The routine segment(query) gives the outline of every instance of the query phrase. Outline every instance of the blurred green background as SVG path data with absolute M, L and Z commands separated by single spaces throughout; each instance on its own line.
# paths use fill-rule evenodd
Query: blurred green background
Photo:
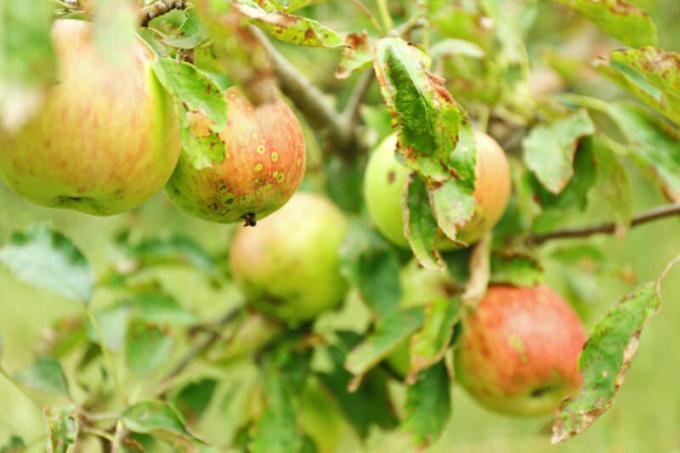
M 680 269 L 670 274 L 663 286 L 662 311 L 650 323 L 643 333 L 638 354 L 615 405 L 587 432 L 554 448 L 549 443 L 550 418 L 520 419 L 496 415 L 481 408 L 458 388 L 454 389 L 452 418 L 443 436 L 430 450 L 437 452 L 644 452 L 680 452 Z M 97 218 L 73 212 L 36 207 L 14 195 L 0 183 L 0 244 L 4 244 L 11 232 L 36 221 L 48 223 L 74 240 L 101 275 L 113 258 L 112 239 L 121 228 L 131 228 L 138 236 L 179 233 L 189 235 L 215 255 L 226 251 L 233 227 L 213 224 L 192 218 L 175 208 L 162 193 L 132 213 L 106 218 Z M 592 325 L 604 311 L 629 291 L 635 284 L 655 279 L 668 261 L 680 252 L 680 220 L 671 218 L 634 229 L 625 238 L 599 237 L 588 241 L 602 246 L 610 266 L 577 275 L 551 261 L 550 256 L 555 249 L 577 242 L 556 242 L 544 248 L 549 283 L 572 300 L 588 325 Z M 3 367 L 12 372 L 25 368 L 34 360 L 37 346 L 55 320 L 66 315 L 79 314 L 82 308 L 75 303 L 15 281 L 4 269 L 0 269 L 0 331 Z M 215 316 L 240 300 L 238 289 L 228 285 L 217 291 L 193 271 L 169 267 L 158 274 L 163 282 L 185 307 L 206 318 Z M 8 381 L 0 376 L 0 445 L 12 434 L 18 434 L 28 441 L 44 433 L 44 422 L 39 410 Z M 310 394 L 310 405 L 302 416 L 305 424 L 323 430 L 337 451 L 357 451 L 359 445 L 348 427 L 340 423 L 330 402 Z M 635 2 L 650 11 L 659 28 L 660 46 L 673 51 L 680 47 L 680 0 L 642 0 Z M 666 202 L 645 176 L 631 166 L 636 212 Z M 323 64 L 310 65 L 304 63 L 318 56 L 328 61 L 329 57 L 321 50 L 306 52 L 293 50 L 287 53 L 297 65 L 315 73 L 309 75 L 328 90 L 340 83 L 332 79 Z M 399 433 L 373 433 L 366 447 L 368 451 L 395 453 L 408 450 Z M 587 213 L 574 220 L 575 224 L 585 225 L 607 220 L 608 211 L 595 198 Z M 560 26 L 560 16 L 549 16 L 535 28 L 537 33 L 548 33 Z M 253 378 L 252 368 L 233 369 L 234 387 Z M 236 427 L 211 426 L 209 419 L 202 428 L 207 433 L 232 430 Z M 102 294 L 95 299 L 94 304 L 106 304 L 108 295 Z

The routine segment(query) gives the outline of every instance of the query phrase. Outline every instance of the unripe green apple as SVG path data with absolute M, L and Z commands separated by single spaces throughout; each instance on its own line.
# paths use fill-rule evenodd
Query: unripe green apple
M 191 134 L 204 139 L 199 147 L 183 150 L 178 164 L 167 186 L 168 195 L 176 204 L 188 212 L 203 219 L 224 223 L 236 222 L 243 219 L 251 225 L 283 206 L 295 192 L 303 176 L 305 167 L 305 146 L 302 129 L 290 108 L 281 99 L 254 107 L 236 86 L 226 90 L 224 95 L 228 103 L 228 123 L 215 127 L 205 115 L 193 112 L 189 118 Z
M 253 227 L 241 229 L 234 238 L 230 254 L 230 263 L 235 280 L 241 285 L 249 302 L 261 311 L 293 325 L 311 319 L 337 305 L 343 298 L 348 287 L 340 272 L 339 248 L 347 233 L 347 221 L 343 213 L 329 200 L 323 196 L 310 193 L 298 193 L 282 208 Z
M 410 170 L 396 159 L 395 154 L 398 137 L 394 134 L 386 138 L 373 153 L 367 166 L 364 183 L 365 198 L 369 214 L 376 227 L 384 236 L 397 245 L 408 248 L 408 242 L 404 234 L 404 226 L 402 208 L 402 201 Z M 507 207 L 511 186 L 511 179 L 508 162 L 502 149 L 492 138 L 481 132 L 475 131 L 474 137 L 477 150 L 476 171 L 476 185 L 474 194 L 477 204 L 476 210 L 470 222 L 458 232 L 458 239 L 466 243 L 472 243 L 480 239 L 483 234 L 494 227 Z M 455 248 L 452 241 L 442 240 L 437 242 L 442 249 Z M 440 235 L 443 240 L 445 236 L 440 231 Z
M 491 286 L 474 312 L 465 320 L 462 340 L 455 353 L 456 378 L 474 398 L 487 408 L 501 413 L 526 416 L 548 414 L 554 411 L 564 399 L 578 391 L 582 382 L 578 367 L 578 359 L 586 339 L 586 334 L 579 318 L 572 308 L 557 294 L 546 286 L 523 288 L 507 286 Z
M 92 24 L 84 21 L 61 19 L 53 22 L 52 37 L 59 64 L 57 83 L 49 88 L 44 105 L 36 116 L 14 133 L 0 131 L 0 172 L 6 184 L 15 191 L 37 204 L 52 207 L 69 208 L 97 215 L 112 215 L 138 206 L 163 187 L 175 167 L 179 154 L 179 134 L 172 101 L 157 80 L 150 66 L 154 57 L 148 47 L 140 40 L 135 43 L 134 51 L 126 65 L 111 65 L 94 49 Z

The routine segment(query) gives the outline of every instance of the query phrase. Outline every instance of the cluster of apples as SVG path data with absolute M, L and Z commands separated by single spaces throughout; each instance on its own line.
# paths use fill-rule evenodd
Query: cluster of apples
M 111 215 L 135 208 L 165 186 L 171 199 L 184 210 L 207 220 L 229 223 L 243 220 L 258 227 L 241 229 L 233 240 L 230 259 L 233 274 L 256 309 L 291 325 L 308 321 L 342 302 L 348 287 L 340 271 L 339 249 L 347 232 L 348 221 L 342 211 L 321 194 L 295 193 L 305 168 L 305 149 L 302 131 L 292 111 L 281 100 L 255 107 L 234 87 L 224 92 L 229 107 L 227 123 L 214 128 L 207 127 L 208 119 L 199 111 L 186 118 L 200 150 L 180 148 L 179 122 L 172 102 L 150 69 L 154 56 L 143 42 L 137 42 L 128 64 L 114 67 L 101 60 L 93 46 L 91 23 L 65 19 L 54 21 L 53 39 L 59 63 L 58 80 L 50 89 L 40 113 L 15 133 L 0 132 L 0 173 L 8 187 L 39 205 L 74 209 L 97 215 Z M 561 400 L 579 388 L 578 357 L 586 337 L 577 315 L 558 295 L 545 286 L 522 288 L 491 286 L 479 306 L 463 318 L 464 334 L 456 352 L 457 380 L 488 408 L 511 414 L 540 414 L 554 410 Z M 404 232 L 402 200 L 409 170 L 395 158 L 396 136 L 390 136 L 373 152 L 365 173 L 365 199 L 370 217 L 379 231 L 397 246 L 408 247 Z M 471 221 L 458 233 L 461 241 L 473 243 L 495 226 L 505 210 L 510 196 L 509 166 L 502 148 L 488 135 L 476 131 L 476 211 Z M 402 275 L 405 306 L 422 305 L 452 294 L 446 292 L 458 284 L 443 274 L 426 275 L 428 271 L 412 267 Z M 387 360 L 399 372 L 405 374 L 410 364 L 407 344 Z M 442 235 L 437 247 L 448 250 L 457 246 Z

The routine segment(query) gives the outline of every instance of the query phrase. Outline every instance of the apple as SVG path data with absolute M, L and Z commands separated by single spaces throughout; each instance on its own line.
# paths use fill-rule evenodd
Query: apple
M 401 269 L 399 277 L 402 295 L 400 306 L 406 308 L 424 306 L 440 299 L 449 299 L 460 290 L 460 287 L 448 272 L 439 272 L 422 268 L 414 259 Z M 403 377 L 407 375 L 410 367 L 409 341 L 403 341 L 386 359 L 387 364 L 398 374 Z
M 52 37 L 59 64 L 57 82 L 49 88 L 44 104 L 37 115 L 15 133 L 0 130 L 0 174 L 7 185 L 16 192 L 37 204 L 50 207 L 69 208 L 96 215 L 112 215 L 138 206 L 163 187 L 171 175 L 179 157 L 179 133 L 172 101 L 154 75 L 151 66 L 154 55 L 141 40 L 137 40 L 126 64 L 114 65 L 98 54 L 93 44 L 93 29 L 90 22 L 61 18 L 53 23 Z
M 281 209 L 251 228 L 242 228 L 235 236 L 230 253 L 230 264 L 234 278 L 241 286 L 249 303 L 262 312 L 292 325 L 312 319 L 321 313 L 335 307 L 343 298 L 347 289 L 347 284 L 340 272 L 339 248 L 346 235 L 348 224 L 344 214 L 326 197 L 310 193 L 298 193 Z
M 398 137 L 394 134 L 385 139 L 372 154 L 366 169 L 364 184 L 364 194 L 369 215 L 377 228 L 387 239 L 399 246 L 408 247 L 408 242 L 404 234 L 404 225 L 402 207 L 402 201 L 409 174 L 408 168 L 399 162 L 395 156 Z M 504 151 L 491 137 L 481 132 L 475 131 L 474 138 L 477 150 L 476 173 L 476 185 L 474 194 L 477 204 L 476 210 L 470 222 L 458 232 L 458 240 L 469 244 L 479 240 L 483 234 L 494 227 L 507 207 L 511 188 L 511 179 L 509 167 Z M 452 241 L 442 240 L 437 242 L 441 249 L 456 248 Z M 444 235 L 440 232 L 443 240 Z
M 578 315 L 561 297 L 548 287 L 543 285 L 527 288 L 504 286 L 491 286 L 477 308 L 464 321 L 462 339 L 455 353 L 455 367 L 457 379 L 468 392 L 484 406 L 491 410 L 506 414 L 526 416 L 548 414 L 554 411 L 564 399 L 578 391 L 582 382 L 578 367 L 579 356 L 586 340 L 586 334 Z
M 190 213 L 206 220 L 229 223 L 245 220 L 250 226 L 283 206 L 295 192 L 303 176 L 305 167 L 305 146 L 302 129 L 292 110 L 279 98 L 272 102 L 254 106 L 236 86 L 226 90 L 224 95 L 228 103 L 228 119 L 225 125 L 215 125 L 202 113 L 193 113 L 188 117 L 190 133 L 200 140 L 198 145 L 183 149 L 177 166 L 167 186 L 167 193 L 178 206 Z

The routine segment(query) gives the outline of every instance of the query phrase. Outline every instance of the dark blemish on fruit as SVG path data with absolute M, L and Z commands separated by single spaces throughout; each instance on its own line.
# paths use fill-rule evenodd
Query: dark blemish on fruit
M 390 170 L 387 176 L 387 178 L 388 184 L 392 184 L 395 180 L 396 178 L 396 174 L 394 170 Z
M 244 227 L 252 227 L 256 226 L 257 222 L 256 221 L 256 216 L 255 214 L 251 212 L 252 213 L 247 213 L 242 216 L 242 217 L 244 221 Z

